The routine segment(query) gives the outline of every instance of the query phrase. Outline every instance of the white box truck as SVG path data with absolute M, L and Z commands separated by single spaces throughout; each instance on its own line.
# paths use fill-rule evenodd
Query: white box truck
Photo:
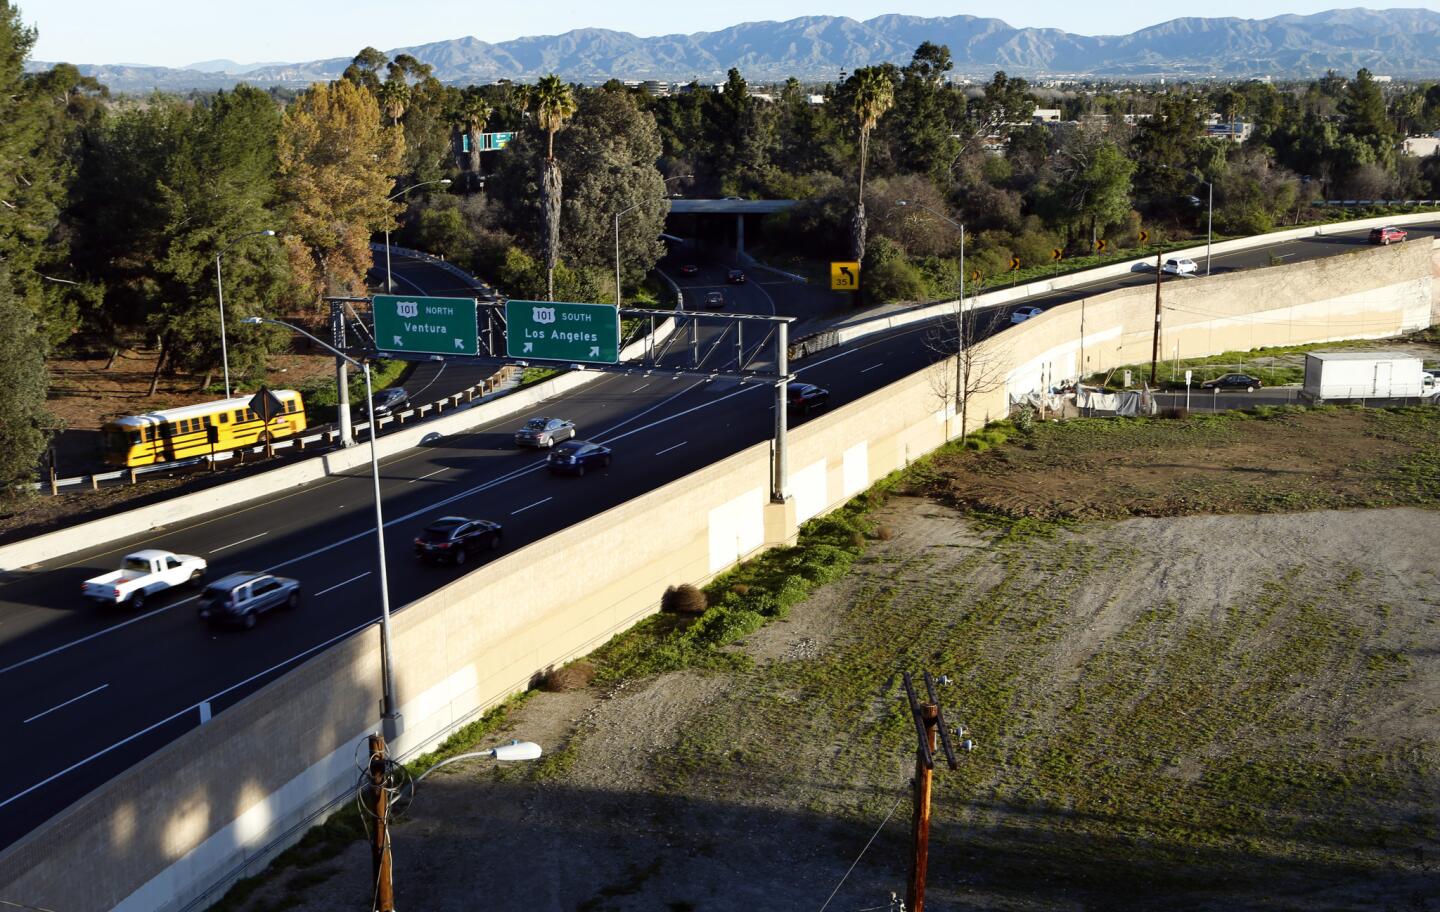
M 1433 396 L 1437 393 L 1436 378 L 1424 371 L 1422 359 L 1412 355 L 1371 352 L 1344 351 L 1340 352 L 1311 352 L 1306 355 L 1303 391 L 1305 397 L 1317 403 L 1331 400 L 1390 399 L 1416 398 Z

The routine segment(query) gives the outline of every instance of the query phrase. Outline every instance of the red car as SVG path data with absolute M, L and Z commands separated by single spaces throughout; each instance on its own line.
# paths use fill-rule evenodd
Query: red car
M 1404 242 L 1409 234 L 1401 228 L 1387 226 L 1374 228 L 1369 233 L 1369 240 L 1370 244 L 1388 245 L 1392 243 Z
M 679 267 L 679 272 L 683 275 L 689 276 L 697 274 L 699 270 L 698 266 L 691 264 L 684 264 Z

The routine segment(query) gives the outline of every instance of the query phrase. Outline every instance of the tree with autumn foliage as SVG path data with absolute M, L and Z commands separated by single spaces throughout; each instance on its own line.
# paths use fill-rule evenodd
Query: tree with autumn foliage
M 400 129 L 382 123 L 382 112 L 373 94 L 349 80 L 313 85 L 285 111 L 278 142 L 279 182 L 291 230 L 285 239 L 295 276 L 314 296 L 362 294 L 371 260 L 369 241 L 373 233 L 392 227 L 400 205 L 386 201 L 405 155 L 405 142 Z

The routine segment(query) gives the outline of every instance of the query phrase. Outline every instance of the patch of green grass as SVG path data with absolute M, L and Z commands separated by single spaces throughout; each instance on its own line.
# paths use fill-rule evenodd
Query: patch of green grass
M 557 368 L 531 366 L 523 369 L 519 386 L 523 388 L 543 381 L 559 375 L 562 371 Z

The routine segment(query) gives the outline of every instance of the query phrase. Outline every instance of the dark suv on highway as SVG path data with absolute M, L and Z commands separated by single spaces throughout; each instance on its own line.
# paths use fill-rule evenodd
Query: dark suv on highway
M 258 572 L 236 572 L 228 575 L 208 585 L 201 595 L 198 610 L 199 617 L 212 625 L 234 625 L 248 629 L 254 627 L 259 614 L 280 607 L 292 609 L 300 605 L 300 584 L 296 580 Z

